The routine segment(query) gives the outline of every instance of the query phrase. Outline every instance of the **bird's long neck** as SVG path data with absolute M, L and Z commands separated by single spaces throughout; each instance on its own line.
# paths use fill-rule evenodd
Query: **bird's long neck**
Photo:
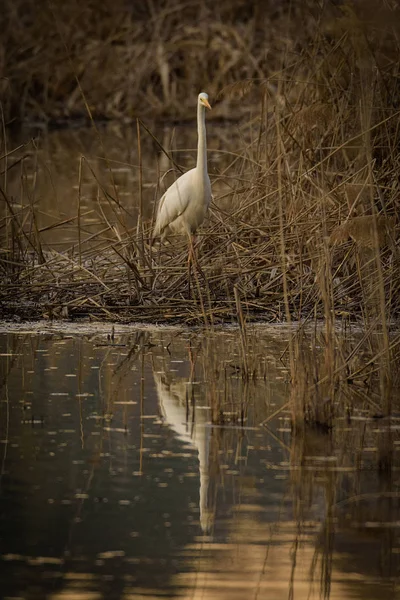
M 205 109 L 199 101 L 197 111 L 198 140 L 197 164 L 196 167 L 199 172 L 205 175 L 207 174 L 207 155 L 206 138 L 205 115 Z

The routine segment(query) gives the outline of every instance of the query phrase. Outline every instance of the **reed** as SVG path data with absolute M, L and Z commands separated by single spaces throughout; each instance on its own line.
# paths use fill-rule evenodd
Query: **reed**
M 107 116 L 129 115 L 126 89 L 120 91 L 120 104 L 107 96 L 120 88 L 108 79 L 107 66 L 119 64 L 124 76 L 131 70 L 125 61 L 116 61 L 116 54 L 127 51 L 127 38 L 131 40 L 130 56 L 138 69 L 144 65 L 156 71 L 164 104 L 157 104 L 155 91 L 146 96 L 148 110 L 173 110 L 175 115 L 186 110 L 185 102 L 178 108 L 178 99 L 185 97 L 170 55 L 184 51 L 189 86 L 196 87 L 198 72 L 192 68 L 191 45 L 185 45 L 190 30 L 192 42 L 206 48 L 204 58 L 208 68 L 201 71 L 202 83 L 213 97 L 220 93 L 219 115 L 226 114 L 230 107 L 251 109 L 252 117 L 238 120 L 239 144 L 219 150 L 223 162 L 211 172 L 215 197 L 208 220 L 201 230 L 198 256 L 201 278 L 197 275 L 194 297 L 189 298 L 186 266 L 187 244 L 179 240 L 164 248 L 160 256 L 148 245 L 152 223 L 143 203 L 143 144 L 155 142 L 171 158 L 171 152 L 161 143 L 145 116 L 136 122 L 139 162 L 137 167 L 140 204 L 135 222 L 119 196 L 110 160 L 104 156 L 105 177 L 101 177 L 84 158 L 80 167 L 91 172 L 98 199 L 98 226 L 94 234 L 85 231 L 81 206 L 70 225 L 77 228 L 78 243 L 60 252 L 46 244 L 36 218 L 38 207 L 33 185 L 21 185 L 20 198 L 9 198 L 6 178 L 1 191 L 5 206 L 2 223 L 5 239 L 1 261 L 3 280 L 0 292 L 2 317 L 32 318 L 60 313 L 65 308 L 70 318 L 109 319 L 119 321 L 184 321 L 189 324 L 229 322 L 239 320 L 297 321 L 324 318 L 330 339 L 337 320 L 346 317 L 366 324 L 388 323 L 399 316 L 398 221 L 399 205 L 397 185 L 400 114 L 395 104 L 398 37 L 389 22 L 390 8 L 382 12 L 386 35 L 378 39 L 378 31 L 362 17 L 373 2 L 347 9 L 328 3 L 322 13 L 310 11 L 304 36 L 311 43 L 293 47 L 294 24 L 283 11 L 276 25 L 290 27 L 285 50 L 279 47 L 270 65 L 248 59 L 263 50 L 260 29 L 256 25 L 245 54 L 243 49 L 232 68 L 225 67 L 226 77 L 212 69 L 214 45 L 221 51 L 220 40 L 227 38 L 225 51 L 236 57 L 233 44 L 235 27 L 244 19 L 244 32 L 257 8 L 251 2 L 239 19 L 239 7 L 220 4 L 218 16 L 205 15 L 203 25 L 190 29 L 202 10 L 200 3 L 179 16 L 170 1 L 166 10 L 147 15 L 148 8 L 137 8 L 122 25 L 117 19 L 119 2 L 104 6 L 104 14 L 89 3 L 85 4 L 81 25 L 93 30 L 91 50 L 81 51 L 91 36 L 81 39 L 81 30 L 68 30 L 79 8 L 72 2 L 65 6 L 53 1 L 50 12 L 40 16 L 53 24 L 54 42 L 67 48 L 70 56 L 63 67 L 73 69 L 80 88 L 69 92 L 76 102 L 67 99 L 61 69 L 58 82 L 37 84 L 20 92 L 24 109 L 33 105 L 32 90 L 47 89 L 47 98 L 56 91 L 75 115 L 79 101 L 86 116 L 96 128 L 95 116 L 102 114 L 87 82 L 96 72 L 76 64 L 77 57 L 92 57 L 95 65 L 109 51 L 102 83 L 108 90 L 97 91 L 102 102 L 114 108 Z M 22 163 L 21 184 L 35 177 L 35 165 L 23 159 L 27 146 L 17 149 L 2 148 L 1 171 L 5 174 Z M 31 43 L 39 26 L 29 15 L 9 30 L 4 45 L 24 32 Z M 34 53 L 13 68 L 31 69 L 31 84 L 40 61 Z M 148 80 L 135 78 L 139 111 Z M 174 37 L 174 52 L 164 39 L 154 47 L 164 28 Z M 387 363 L 390 359 L 389 330 L 382 329 Z M 30 2 L 20 0 L 17 10 L 6 13 L 11 20 Z M 139 36 L 139 28 L 150 17 L 152 25 Z M 188 20 L 172 35 L 178 18 Z M 104 49 L 100 51 L 94 41 L 104 37 Z M 212 43 L 205 47 L 206 36 L 213 32 Z M 41 61 L 40 74 L 48 73 Z M 149 62 L 150 50 L 157 59 Z

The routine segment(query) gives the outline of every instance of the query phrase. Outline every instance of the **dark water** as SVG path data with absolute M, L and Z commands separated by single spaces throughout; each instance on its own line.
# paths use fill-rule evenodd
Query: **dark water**
M 288 409 L 288 378 L 285 357 L 287 332 L 265 328 L 251 333 L 247 359 L 252 375 L 247 381 L 243 376 L 240 340 L 237 331 L 198 333 L 176 330 L 120 330 L 111 337 L 111 329 L 53 330 L 50 324 L 39 333 L 36 329 L 1 333 L 0 479 L 0 552 L 1 598 L 32 599 L 229 598 L 399 598 L 398 578 L 400 517 L 397 472 L 390 478 L 380 478 L 375 470 L 357 468 L 361 460 L 366 467 L 373 451 L 374 427 L 361 417 L 337 424 L 342 444 L 333 445 L 329 435 L 315 432 L 300 441 L 291 435 Z M 350 442 L 363 431 L 364 447 L 355 451 Z

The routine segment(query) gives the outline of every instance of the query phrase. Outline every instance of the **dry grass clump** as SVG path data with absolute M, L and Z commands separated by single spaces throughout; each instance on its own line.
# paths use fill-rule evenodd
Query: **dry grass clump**
M 380 247 L 386 247 L 394 237 L 395 225 L 395 216 L 387 217 L 384 215 L 363 215 L 365 216 L 355 217 L 336 227 L 332 232 L 330 238 L 331 242 L 336 244 L 348 241 L 350 238 L 360 246 L 373 248 L 376 244 Z

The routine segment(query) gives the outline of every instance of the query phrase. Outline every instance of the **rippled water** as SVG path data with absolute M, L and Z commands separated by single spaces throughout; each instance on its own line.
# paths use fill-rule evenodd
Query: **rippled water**
M 300 443 L 291 435 L 288 407 L 288 378 L 285 358 L 287 331 L 267 328 L 253 332 L 249 344 L 250 379 L 243 377 L 240 339 L 236 330 L 202 334 L 174 329 L 144 330 L 95 327 L 72 331 L 47 326 L 40 331 L 25 326 L 19 331 L 0 334 L 1 386 L 0 425 L 1 438 L 0 545 L 2 598 L 44 599 L 215 598 L 394 598 L 398 592 L 399 517 L 396 481 L 380 479 L 374 470 L 356 468 L 359 457 L 349 441 L 356 427 L 368 439 L 365 420 L 338 423 L 344 445 L 333 447 L 329 436 L 315 431 Z M 365 444 L 362 452 L 365 462 L 373 449 Z

